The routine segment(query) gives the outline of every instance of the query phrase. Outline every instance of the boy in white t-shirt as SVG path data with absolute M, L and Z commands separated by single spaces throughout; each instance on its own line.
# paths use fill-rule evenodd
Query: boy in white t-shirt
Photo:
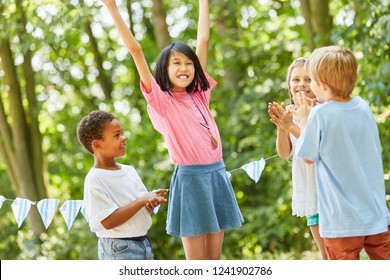
M 99 259 L 131 259 L 138 260 L 154 258 L 152 247 L 146 234 L 152 223 L 150 215 L 154 208 L 166 202 L 167 189 L 158 189 L 149 193 L 133 167 L 116 163 L 115 158 L 125 156 L 126 140 L 120 124 L 112 114 L 98 110 L 90 113 L 81 120 L 77 129 L 77 135 L 80 142 L 94 157 L 94 165 L 86 176 L 84 184 L 84 203 L 91 230 L 99 237 L 98 246 Z

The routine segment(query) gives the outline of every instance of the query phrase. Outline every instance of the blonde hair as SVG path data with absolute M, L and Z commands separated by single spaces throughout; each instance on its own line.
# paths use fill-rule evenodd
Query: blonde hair
M 288 88 L 290 99 L 291 104 L 294 104 L 293 99 L 293 97 L 290 88 L 290 81 L 292 72 L 294 68 L 299 67 L 303 67 L 305 64 L 307 60 L 307 57 L 300 57 L 292 62 L 288 68 L 286 78 L 286 80 Z
M 350 96 L 354 88 L 357 78 L 357 72 L 358 64 L 355 55 L 349 49 L 338 46 L 328 46 L 315 49 L 305 64 L 305 69 L 316 82 L 321 82 L 327 85 L 330 89 L 333 95 L 343 97 Z

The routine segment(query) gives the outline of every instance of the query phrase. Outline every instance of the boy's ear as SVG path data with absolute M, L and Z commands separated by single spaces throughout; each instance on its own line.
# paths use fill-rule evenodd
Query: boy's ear
M 326 83 L 320 82 L 320 84 L 323 90 L 325 91 L 329 90 L 329 87 Z
M 97 150 L 101 149 L 101 144 L 99 140 L 93 140 L 91 144 L 91 146 L 93 150 L 93 151 L 97 151 Z

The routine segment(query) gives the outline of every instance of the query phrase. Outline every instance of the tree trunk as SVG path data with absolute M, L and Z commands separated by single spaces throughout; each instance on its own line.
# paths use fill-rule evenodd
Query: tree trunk
M 2 62 L 4 74 L 4 81 L 8 88 L 6 95 L 1 95 L 0 108 L 0 128 L 2 136 L 0 142 L 2 155 L 6 163 L 8 174 L 14 191 L 17 196 L 35 202 L 46 197 L 46 191 L 44 182 L 43 159 L 43 154 L 41 144 L 41 135 L 39 131 L 38 118 L 39 109 L 36 100 L 34 74 L 31 61 L 32 55 L 29 47 L 21 49 L 23 57 L 22 72 L 18 72 L 14 62 L 10 41 L 7 34 L 2 33 L 0 40 L 0 58 Z M 26 19 L 21 0 L 15 0 L 16 8 L 14 19 L 16 23 L 16 34 L 21 42 L 28 45 L 28 39 L 25 27 L 26 25 Z M 32 207 L 27 217 L 27 221 L 30 227 L 33 231 L 36 238 L 40 234 L 45 231 L 41 218 L 36 207 Z M 4 102 L 4 96 L 8 96 L 8 101 Z M 20 81 L 23 81 L 23 89 L 21 86 Z M 8 109 L 4 108 L 8 105 Z
M 233 30 L 226 25 L 231 20 L 227 17 L 228 13 L 222 12 L 227 9 L 226 5 L 230 5 L 224 1 L 218 0 L 212 0 L 210 7 L 218 7 L 220 12 L 216 14 L 216 22 L 217 34 L 220 34 L 226 38 L 222 42 L 222 48 L 225 53 L 229 53 L 233 49 L 232 41 L 237 40 L 232 36 L 238 36 L 237 32 L 231 31 Z M 226 87 L 230 88 L 234 91 L 238 91 L 237 84 L 238 86 L 238 81 L 236 73 L 229 68 L 231 67 L 224 67 L 225 73 L 222 84 Z M 212 38 L 209 39 L 212 41 Z
M 311 17 L 314 30 L 316 32 L 320 35 L 319 44 L 321 46 L 328 45 L 331 43 L 330 38 L 330 33 L 332 29 L 333 23 L 333 19 L 329 12 L 329 0 L 310 0 L 310 5 L 312 12 L 312 17 Z
M 33 185 L 39 197 L 46 197 L 46 192 L 44 180 L 43 153 L 41 144 L 42 140 L 41 134 L 39 128 L 39 124 L 38 117 L 40 109 L 37 103 L 36 98 L 34 72 L 32 66 L 32 52 L 28 47 L 23 55 L 23 72 L 26 83 L 25 87 L 27 102 L 28 100 L 28 109 L 26 112 L 28 128 L 28 138 L 32 141 L 28 142 L 31 153 L 30 156 L 32 160 L 32 164 L 31 166 L 35 184 Z M 26 35 L 27 33 L 26 28 L 27 20 L 23 9 L 21 7 L 20 11 L 20 20 L 18 34 L 22 42 L 26 42 L 28 39 Z M 16 0 L 17 5 L 22 6 L 21 0 Z
M 156 38 L 157 44 L 159 50 L 160 52 L 163 48 L 171 43 L 171 38 L 168 31 L 168 27 L 166 23 L 166 10 L 164 9 L 163 2 L 162 0 L 152 0 L 153 4 L 153 8 L 152 9 L 154 22 L 153 20 L 154 28 L 154 33 Z
M 303 16 L 305 20 L 304 25 L 304 31 L 306 35 L 306 41 L 308 46 L 310 50 L 314 50 L 315 46 L 314 37 L 312 34 L 314 33 L 313 30 L 312 22 L 308 19 L 311 19 L 311 12 L 309 0 L 301 0 L 301 11 Z
M 332 29 L 333 25 L 333 19 L 329 12 L 329 0 L 301 0 L 301 8 L 302 14 L 305 20 L 304 26 L 307 43 L 310 50 L 314 49 L 321 46 L 328 45 L 331 43 L 330 37 L 330 33 Z
M 33 162 L 30 156 L 32 153 L 28 144 L 30 140 L 29 133 L 29 129 L 26 121 L 26 117 L 21 98 L 22 94 L 18 80 L 16 68 L 13 62 L 13 57 L 9 41 L 3 38 L 0 44 L 0 57 L 2 61 L 4 69 L 4 81 L 9 87 L 9 107 L 10 107 L 8 119 L 10 119 L 9 124 L 6 120 L 2 120 L 2 125 L 9 126 L 9 128 L 5 127 L 3 130 L 12 132 L 9 137 L 11 141 L 6 141 L 7 145 L 5 147 L 6 151 L 11 151 L 7 158 L 11 159 L 7 165 L 7 169 L 12 182 L 14 182 L 13 188 L 16 194 L 22 198 L 28 199 L 32 201 L 37 201 L 44 198 L 40 196 L 33 174 L 34 170 L 33 166 Z M 36 207 L 32 207 L 27 218 L 28 222 L 36 237 L 44 231 L 43 223 Z

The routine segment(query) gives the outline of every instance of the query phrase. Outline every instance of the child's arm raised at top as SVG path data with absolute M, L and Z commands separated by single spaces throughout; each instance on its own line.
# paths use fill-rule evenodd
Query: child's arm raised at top
M 197 40 L 197 44 L 196 53 L 199 59 L 201 65 L 204 71 L 206 71 L 207 60 L 208 52 L 208 47 L 210 35 L 210 28 L 209 5 L 209 0 L 199 0 L 199 16 L 198 23 Z
M 109 12 L 114 22 L 120 36 L 124 43 L 128 49 L 134 61 L 141 80 L 145 88 L 149 92 L 151 89 L 151 81 L 152 75 L 143 53 L 141 45 L 139 43 L 131 32 L 129 28 L 124 21 L 119 11 L 115 0 L 102 0 Z

